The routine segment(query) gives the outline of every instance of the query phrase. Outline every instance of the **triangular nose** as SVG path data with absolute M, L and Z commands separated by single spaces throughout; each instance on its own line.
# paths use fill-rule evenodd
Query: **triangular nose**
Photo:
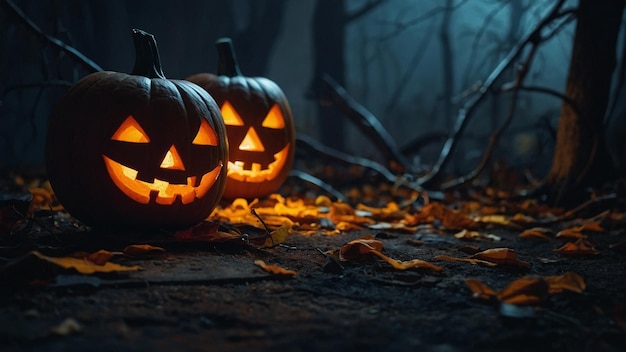
M 243 140 L 239 146 L 239 150 L 243 150 L 261 152 L 265 151 L 263 144 L 257 134 L 253 127 L 250 127 L 246 135 Z
M 185 170 L 185 168 L 182 159 L 176 149 L 174 145 L 172 145 L 166 154 L 160 166 L 162 168 L 166 169 L 181 170 Z

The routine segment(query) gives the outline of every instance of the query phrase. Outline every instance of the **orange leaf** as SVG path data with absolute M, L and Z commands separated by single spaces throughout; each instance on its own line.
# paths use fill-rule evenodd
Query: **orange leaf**
M 571 272 L 566 272 L 565 274 L 558 276 L 551 276 L 546 278 L 546 280 L 549 285 L 549 293 L 558 293 L 564 291 L 569 291 L 577 293 L 581 293 L 585 290 L 586 286 L 584 279 L 579 275 L 575 273 Z
M 582 232 L 583 231 L 600 232 L 604 232 L 606 230 L 601 226 L 599 221 L 590 221 L 586 223 L 585 223 L 579 227 L 577 229 Z
M 551 238 L 547 235 L 552 233 L 551 229 L 539 227 L 534 227 L 536 228 L 531 228 L 523 231 L 519 236 L 520 238 L 531 239 L 543 239 L 550 240 Z
M 377 240 L 371 235 L 366 235 L 356 239 L 349 242 L 340 249 L 339 258 L 343 261 L 361 259 L 365 256 L 372 253 L 372 251 L 376 251 L 380 252 L 383 248 L 383 244 L 381 241 Z
M 481 264 L 492 267 L 496 266 L 498 264 L 491 262 L 487 261 L 478 259 L 464 258 L 459 258 L 446 255 L 438 255 L 433 258 L 436 260 L 441 260 L 453 262 L 466 262 L 470 263 L 474 265 L 477 264 Z
M 140 266 L 124 266 L 110 262 L 107 262 L 102 265 L 98 265 L 90 261 L 83 259 L 68 257 L 52 257 L 46 256 L 37 251 L 30 252 L 40 259 L 49 262 L 66 269 L 73 269 L 83 274 L 92 274 L 98 272 L 111 272 L 134 271 L 141 270 Z
M 486 285 L 479 281 L 475 279 L 466 279 L 465 283 L 472 292 L 474 298 L 485 300 L 489 300 L 496 297 L 496 292 Z
M 567 255 L 595 255 L 599 254 L 599 251 L 595 249 L 595 247 L 592 243 L 585 239 L 581 238 L 574 242 L 568 242 L 561 247 L 554 250 L 556 252 L 560 254 Z
M 362 259 L 372 255 L 376 256 L 385 261 L 397 270 L 405 270 L 413 268 L 427 268 L 437 272 L 441 271 L 444 268 L 419 259 L 415 259 L 408 261 L 400 261 L 389 257 L 381 253 L 384 244 L 381 241 L 377 240 L 371 235 L 366 235 L 362 237 L 349 242 L 340 249 L 339 258 L 342 261 Z
M 586 237 L 579 229 L 580 228 L 568 228 L 558 232 L 555 237 L 561 237 L 573 239 L 580 239 Z
M 113 253 L 106 250 L 100 250 L 98 251 L 93 253 L 87 256 L 86 259 L 93 263 L 97 265 L 103 265 L 107 262 L 112 258 L 114 254 Z
M 129 256 L 137 256 L 145 254 L 152 254 L 156 252 L 165 252 L 165 249 L 161 247 L 158 247 L 147 244 L 132 244 L 134 245 L 129 245 L 124 248 L 123 253 Z
M 394 269 L 401 270 L 405 270 L 413 268 L 426 268 L 436 272 L 440 271 L 444 268 L 419 259 L 415 259 L 407 261 L 401 261 L 388 257 L 381 253 L 377 251 L 372 251 L 371 253 L 377 256 L 385 261 L 391 265 Z
M 522 305 L 527 304 L 535 304 L 544 300 L 548 295 L 549 286 L 546 280 L 540 277 L 532 277 L 528 276 L 513 281 L 504 289 L 496 294 L 499 300 L 506 303 Z
M 526 268 L 531 267 L 529 263 L 521 261 L 517 259 L 517 254 L 514 250 L 507 248 L 493 248 L 474 254 L 470 258 L 480 259 L 491 262 L 501 265 L 511 265 L 518 266 Z
M 255 259 L 254 264 L 260 267 L 264 270 L 270 273 L 280 275 L 284 275 L 293 276 L 297 274 L 297 272 L 292 270 L 289 270 L 273 264 L 267 264 L 262 260 L 256 260 Z

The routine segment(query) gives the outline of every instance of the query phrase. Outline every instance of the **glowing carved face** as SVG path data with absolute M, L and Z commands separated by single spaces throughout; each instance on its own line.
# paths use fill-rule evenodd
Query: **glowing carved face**
M 172 179 L 152 177 L 151 182 L 139 179 L 138 175 L 141 170 L 134 169 L 103 155 L 104 162 L 109 175 L 114 184 L 128 197 L 139 203 L 149 204 L 151 200 L 161 205 L 172 205 L 178 197 L 183 204 L 190 204 L 197 198 L 202 198 L 211 188 L 219 175 L 223 165 L 221 161 L 209 171 L 201 174 L 189 175 L 186 167 L 175 145 L 173 143 L 161 158 L 159 169 L 163 170 L 164 175 L 173 175 Z M 133 116 L 129 115 L 115 132 L 111 138 L 114 141 L 129 143 L 128 148 L 133 144 L 151 144 L 150 138 Z M 217 146 L 219 138 L 206 120 L 203 118 L 192 144 L 198 146 Z
M 272 180 L 278 175 L 285 166 L 291 145 L 285 142 L 285 122 L 283 114 L 279 106 L 275 103 L 262 119 L 243 119 L 229 101 L 225 101 L 221 108 L 222 115 L 225 123 L 230 144 L 228 172 L 228 177 L 239 181 L 257 183 Z

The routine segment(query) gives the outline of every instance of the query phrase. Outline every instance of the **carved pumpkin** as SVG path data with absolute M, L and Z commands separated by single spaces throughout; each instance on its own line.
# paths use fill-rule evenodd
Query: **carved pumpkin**
M 228 156 L 228 148 L 225 128 L 218 105 L 205 90 L 188 81 L 166 79 L 162 73 L 156 43 L 153 36 L 140 30 L 133 30 L 137 58 L 133 73 L 99 72 L 86 76 L 75 84 L 63 98 L 49 122 L 47 136 L 46 161 L 49 179 L 59 200 L 72 215 L 89 224 L 98 225 L 111 225 L 120 224 L 153 227 L 180 228 L 193 225 L 207 217 L 220 199 L 225 185 Z
M 186 78 L 207 90 L 214 98 L 220 107 L 226 126 L 229 143 L 229 155 L 228 174 L 224 198 L 232 199 L 240 197 L 249 199 L 268 195 L 276 191 L 287 177 L 293 163 L 295 148 L 295 129 L 291 110 L 284 94 L 277 84 L 267 78 L 259 77 L 246 77 L 241 74 L 230 39 L 224 38 L 217 41 L 218 59 L 218 75 L 207 73 L 197 74 Z

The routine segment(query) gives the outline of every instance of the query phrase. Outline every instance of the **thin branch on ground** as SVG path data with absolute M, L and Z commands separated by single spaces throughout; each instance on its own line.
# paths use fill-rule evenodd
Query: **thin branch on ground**
M 313 185 L 318 187 L 334 197 L 337 200 L 341 200 L 341 201 L 345 200 L 344 195 L 322 180 L 310 174 L 300 170 L 292 169 L 289 173 L 289 177 L 294 177 Z
M 301 135 L 297 135 L 297 150 L 301 150 L 309 154 L 314 154 L 318 157 L 332 160 L 351 165 L 357 165 L 380 174 L 382 176 L 390 182 L 395 182 L 397 178 L 394 174 L 381 164 L 372 160 L 348 154 L 326 146 L 307 136 Z

